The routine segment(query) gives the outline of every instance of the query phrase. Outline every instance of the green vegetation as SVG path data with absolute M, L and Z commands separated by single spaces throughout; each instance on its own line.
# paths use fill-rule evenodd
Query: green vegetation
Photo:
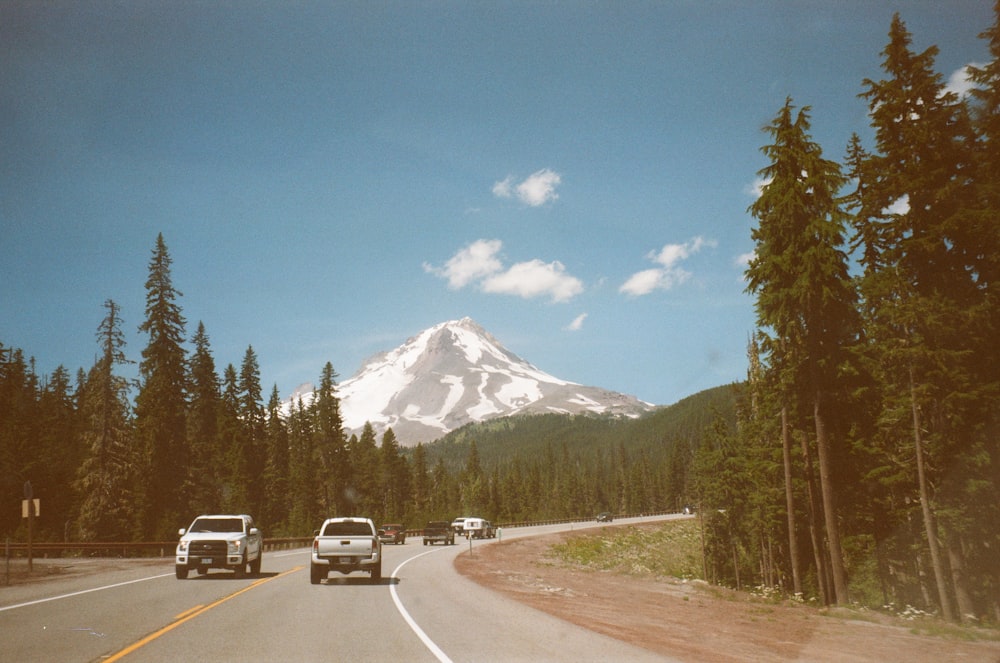
M 687 579 L 702 578 L 702 557 L 701 540 L 697 520 L 682 520 L 669 522 L 655 527 L 607 527 L 595 533 L 581 533 L 572 537 L 564 543 L 552 545 L 548 556 L 559 563 L 583 567 L 588 569 L 612 571 L 630 575 Z

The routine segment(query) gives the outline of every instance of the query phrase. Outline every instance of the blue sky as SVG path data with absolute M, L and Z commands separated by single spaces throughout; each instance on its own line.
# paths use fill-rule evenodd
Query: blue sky
M 660 405 L 746 376 L 746 343 L 754 327 L 753 301 L 744 291 L 742 258 L 751 251 L 749 207 L 766 137 L 762 130 L 787 98 L 812 108 L 813 134 L 829 158 L 841 159 L 852 131 L 869 137 L 861 80 L 878 77 L 892 13 L 899 10 L 919 50 L 938 44 L 937 70 L 946 77 L 989 53 L 978 34 L 994 23 L 990 1 L 572 2 L 0 2 L 0 341 L 36 358 L 38 373 L 91 367 L 97 352 L 96 330 L 109 297 L 121 305 L 130 358 L 138 360 L 147 339 L 135 330 L 144 318 L 144 283 L 157 233 L 165 235 L 189 336 L 204 322 L 219 371 L 254 346 L 266 392 L 275 384 L 284 397 L 302 382 L 315 381 L 327 360 L 345 380 L 373 353 L 393 348 L 430 325 L 468 315 L 514 352 L 559 378 L 620 391 Z

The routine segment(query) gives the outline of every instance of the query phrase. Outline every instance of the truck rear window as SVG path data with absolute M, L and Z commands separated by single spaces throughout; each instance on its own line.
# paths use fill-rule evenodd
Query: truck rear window
M 369 526 L 366 522 L 336 522 L 326 524 L 322 536 L 371 536 L 372 532 Z

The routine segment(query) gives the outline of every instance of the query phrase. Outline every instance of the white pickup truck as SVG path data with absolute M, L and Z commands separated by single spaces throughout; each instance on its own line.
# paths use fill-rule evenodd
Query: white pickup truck
M 358 517 L 338 517 L 327 519 L 316 533 L 313 543 L 310 576 L 311 584 L 318 584 L 327 577 L 331 571 L 347 574 L 356 571 L 369 571 L 373 583 L 380 582 L 382 573 L 382 545 L 372 520 Z
M 232 569 L 240 577 L 245 576 L 248 564 L 253 575 L 259 575 L 261 567 L 263 550 L 263 537 L 250 515 L 201 515 L 196 518 L 188 528 L 179 530 L 180 539 L 175 553 L 175 570 L 177 579 L 186 579 L 191 569 L 202 575 L 210 568 Z

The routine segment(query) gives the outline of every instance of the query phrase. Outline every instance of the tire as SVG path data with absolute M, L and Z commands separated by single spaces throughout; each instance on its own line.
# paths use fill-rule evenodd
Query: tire
M 175 574 L 177 579 L 187 579 L 189 570 L 187 566 L 183 565 L 175 565 Z
M 376 584 L 381 582 L 382 572 L 382 563 L 381 558 L 378 563 L 372 568 L 371 573 L 371 583 Z
M 319 584 L 327 575 L 325 571 L 316 565 L 311 565 L 310 570 L 310 583 L 314 585 Z
M 254 576 L 259 576 L 261 571 L 262 559 L 262 552 L 260 552 L 255 560 L 250 563 L 251 574 Z
M 244 556 L 241 563 L 234 569 L 237 578 L 242 578 L 246 577 L 247 564 L 245 556 Z

